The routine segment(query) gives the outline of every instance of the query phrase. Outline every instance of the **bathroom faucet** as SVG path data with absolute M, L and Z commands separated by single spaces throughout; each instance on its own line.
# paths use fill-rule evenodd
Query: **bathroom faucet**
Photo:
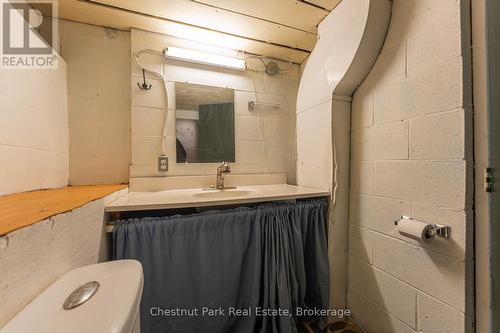
M 228 162 L 223 162 L 218 166 L 217 170 L 217 174 L 216 189 L 223 189 L 225 188 L 224 184 L 225 174 L 232 172 L 231 171 L 231 167 Z

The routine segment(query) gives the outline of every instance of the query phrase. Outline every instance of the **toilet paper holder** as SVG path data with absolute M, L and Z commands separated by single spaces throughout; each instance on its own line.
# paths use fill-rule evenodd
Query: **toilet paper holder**
M 435 235 L 442 238 L 448 239 L 449 237 L 450 232 L 450 228 L 449 226 L 445 226 L 434 224 L 434 228 L 429 230 L 428 233 L 430 236 Z
M 431 224 L 430 228 L 426 230 L 426 236 L 431 237 L 438 236 L 438 237 L 447 239 L 450 237 L 451 227 L 437 224 Z M 395 225 L 398 225 L 398 222 L 403 219 L 415 220 L 411 217 L 405 216 L 401 216 L 401 219 L 397 221 L 395 221 Z

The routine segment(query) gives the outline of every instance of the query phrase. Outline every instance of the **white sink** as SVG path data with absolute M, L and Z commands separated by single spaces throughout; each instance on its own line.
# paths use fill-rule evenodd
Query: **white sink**
M 224 189 L 222 190 L 211 189 L 207 190 L 203 190 L 198 192 L 193 193 L 193 196 L 199 198 L 212 198 L 216 199 L 218 198 L 222 198 L 239 197 L 237 198 L 245 197 L 253 195 L 256 191 L 237 189 Z
M 168 190 L 144 192 L 131 192 L 106 206 L 106 212 L 133 211 L 141 210 L 164 209 L 195 207 L 219 206 L 226 204 L 237 204 L 305 198 L 324 196 L 328 196 L 330 192 L 314 189 L 284 184 L 272 184 L 268 185 L 239 186 L 236 188 L 227 188 L 223 190 L 195 188 L 188 189 Z

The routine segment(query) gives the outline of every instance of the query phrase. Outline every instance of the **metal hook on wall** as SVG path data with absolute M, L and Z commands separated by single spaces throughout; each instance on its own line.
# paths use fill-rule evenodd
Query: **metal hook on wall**
M 142 69 L 143 75 L 143 82 L 141 85 L 138 81 L 137 83 L 138 87 L 142 90 L 150 90 L 152 86 L 150 83 L 149 86 L 146 82 L 145 71 L 146 70 Z

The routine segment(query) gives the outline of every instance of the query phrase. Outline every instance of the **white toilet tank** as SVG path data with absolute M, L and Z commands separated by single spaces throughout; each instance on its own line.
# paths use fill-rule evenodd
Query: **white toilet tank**
M 0 333 L 25 333 L 30 332 L 49 333 L 140 333 L 140 320 L 139 309 L 143 286 L 143 273 L 141 264 L 134 260 L 119 260 L 82 267 L 69 272 L 50 286 L 29 304 L 1 329 Z M 87 286 L 79 289 L 80 293 L 73 293 L 74 297 L 67 301 L 69 295 L 83 285 Z M 85 298 L 93 292 L 92 296 L 82 303 Z

